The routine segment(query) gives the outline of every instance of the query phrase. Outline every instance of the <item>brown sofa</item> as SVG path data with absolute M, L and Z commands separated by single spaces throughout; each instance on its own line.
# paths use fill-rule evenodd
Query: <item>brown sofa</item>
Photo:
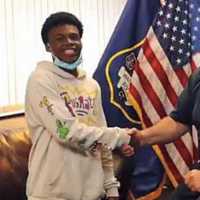
M 26 185 L 27 171 L 28 155 L 30 150 L 31 144 L 26 125 L 23 112 L 16 115 L 4 116 L 0 118 L 0 200 L 26 200 L 25 189 Z

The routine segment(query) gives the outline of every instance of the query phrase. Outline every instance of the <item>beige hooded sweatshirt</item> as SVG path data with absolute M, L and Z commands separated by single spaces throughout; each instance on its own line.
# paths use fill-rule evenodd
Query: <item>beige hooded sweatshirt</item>
M 119 185 L 114 176 L 112 155 L 110 149 L 129 143 L 130 137 L 126 134 L 124 129 L 116 128 L 107 128 L 101 102 L 100 88 L 97 82 L 91 78 L 88 78 L 82 70 L 78 69 L 78 77 L 75 77 L 56 66 L 50 62 L 44 61 L 39 63 L 36 69 L 31 75 L 27 84 L 25 110 L 27 120 L 32 140 L 32 147 L 29 159 L 29 173 L 27 183 L 27 196 L 31 198 L 47 199 L 51 198 L 57 200 L 61 199 L 72 200 L 96 200 L 107 192 L 107 196 L 118 196 L 117 189 Z

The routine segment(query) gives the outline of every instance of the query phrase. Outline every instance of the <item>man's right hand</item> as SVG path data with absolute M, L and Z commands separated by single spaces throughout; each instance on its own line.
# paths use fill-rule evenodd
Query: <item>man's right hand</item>
M 141 132 L 137 129 L 134 128 L 130 130 L 129 134 L 131 137 L 131 139 L 129 145 L 131 145 L 134 149 L 134 151 L 138 151 L 136 150 L 141 147 L 141 143 L 139 135 L 140 133 L 138 132 Z

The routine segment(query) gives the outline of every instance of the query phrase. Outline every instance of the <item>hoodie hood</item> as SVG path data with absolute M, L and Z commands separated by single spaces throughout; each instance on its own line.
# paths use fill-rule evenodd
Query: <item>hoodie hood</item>
M 69 79 L 82 79 L 86 77 L 86 72 L 83 70 L 79 68 L 77 69 L 78 75 L 77 77 L 76 77 L 60 68 L 57 66 L 52 63 L 54 62 L 46 61 L 42 61 L 38 63 L 37 66 L 36 70 L 47 70 L 52 72 L 56 74 L 61 77 Z

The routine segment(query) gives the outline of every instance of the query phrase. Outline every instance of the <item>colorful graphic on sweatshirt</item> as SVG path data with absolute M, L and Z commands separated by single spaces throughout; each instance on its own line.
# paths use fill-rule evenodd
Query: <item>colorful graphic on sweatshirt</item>
M 57 128 L 57 132 L 60 139 L 66 139 L 66 137 L 68 134 L 70 130 L 66 125 L 66 122 L 63 122 L 57 119 L 56 122 Z
M 41 100 L 39 106 L 42 108 L 46 108 L 48 112 L 52 115 L 54 115 L 53 108 L 53 104 L 50 104 L 48 99 L 47 96 L 43 96 L 42 102 Z
M 87 115 L 92 111 L 94 107 L 95 99 L 93 97 L 89 96 L 85 96 L 79 95 L 80 96 L 70 97 L 70 96 L 67 92 L 63 92 L 59 95 L 64 99 L 65 103 L 65 104 L 69 112 L 74 116 L 78 115 L 79 116 L 83 116 Z

